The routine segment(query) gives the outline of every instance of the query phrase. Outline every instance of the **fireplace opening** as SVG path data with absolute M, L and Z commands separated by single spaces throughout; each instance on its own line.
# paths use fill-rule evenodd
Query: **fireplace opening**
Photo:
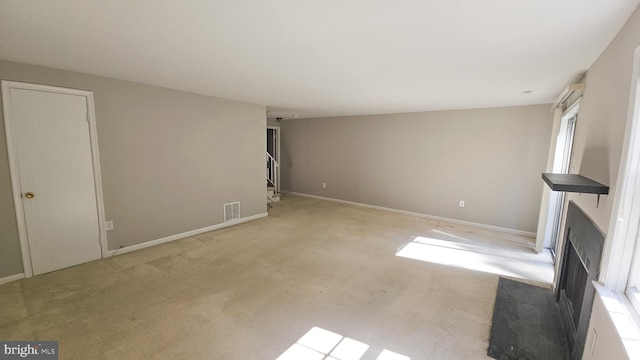
M 572 321 L 573 328 L 574 332 L 579 323 L 582 306 L 583 304 L 585 291 L 587 287 L 588 276 L 588 272 L 578 255 L 573 245 L 570 242 L 571 246 L 567 246 L 567 251 L 565 256 L 563 276 L 560 285 L 560 301 L 564 302 Z

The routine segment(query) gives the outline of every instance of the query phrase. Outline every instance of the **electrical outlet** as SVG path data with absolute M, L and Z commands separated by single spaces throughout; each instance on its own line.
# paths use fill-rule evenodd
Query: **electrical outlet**
M 459 202 L 459 206 L 462 207 L 466 206 L 465 205 L 465 201 L 463 200 L 462 200 Z
M 326 182 L 323 182 L 322 185 L 323 188 L 326 188 L 327 187 Z
M 109 231 L 114 229 L 114 226 L 113 221 L 105 221 L 105 227 L 106 231 Z

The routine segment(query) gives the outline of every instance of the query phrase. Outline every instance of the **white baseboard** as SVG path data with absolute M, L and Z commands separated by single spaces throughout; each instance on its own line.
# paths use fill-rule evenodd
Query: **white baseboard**
M 265 217 L 269 214 L 265 212 L 233 221 L 214 225 L 181 233 L 158 239 L 149 241 L 142 243 L 108 251 L 107 255 L 110 257 L 116 255 L 118 255 L 149 247 L 173 241 L 192 236 L 207 232 L 224 228 L 257 219 Z
M 465 221 L 419 213 L 396 209 L 361 203 L 337 199 L 302 193 L 281 190 L 281 192 L 299 196 L 307 197 L 330 201 L 368 208 L 392 212 L 440 221 L 486 229 L 512 234 L 536 238 L 536 233 L 507 228 L 484 224 Z
M 0 285 L 14 281 L 21 279 L 25 277 L 25 274 L 23 273 L 18 273 L 20 274 L 11 275 L 6 277 L 0 278 Z

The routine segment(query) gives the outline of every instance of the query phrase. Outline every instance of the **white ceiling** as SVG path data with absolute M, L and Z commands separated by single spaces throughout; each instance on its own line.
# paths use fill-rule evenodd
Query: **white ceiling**
M 573 80 L 595 61 L 640 2 L 634 0 L 315 0 L 1 0 L 0 5 L 0 59 L 49 66 L 265 105 L 272 111 L 270 117 L 306 117 L 389 113 L 550 103 Z

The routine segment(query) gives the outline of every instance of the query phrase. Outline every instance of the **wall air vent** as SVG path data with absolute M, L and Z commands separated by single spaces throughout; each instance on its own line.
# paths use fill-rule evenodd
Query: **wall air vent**
M 238 202 L 233 202 L 235 203 L 230 203 L 224 204 L 224 220 L 225 224 L 227 222 L 236 220 L 240 219 L 240 203 Z

